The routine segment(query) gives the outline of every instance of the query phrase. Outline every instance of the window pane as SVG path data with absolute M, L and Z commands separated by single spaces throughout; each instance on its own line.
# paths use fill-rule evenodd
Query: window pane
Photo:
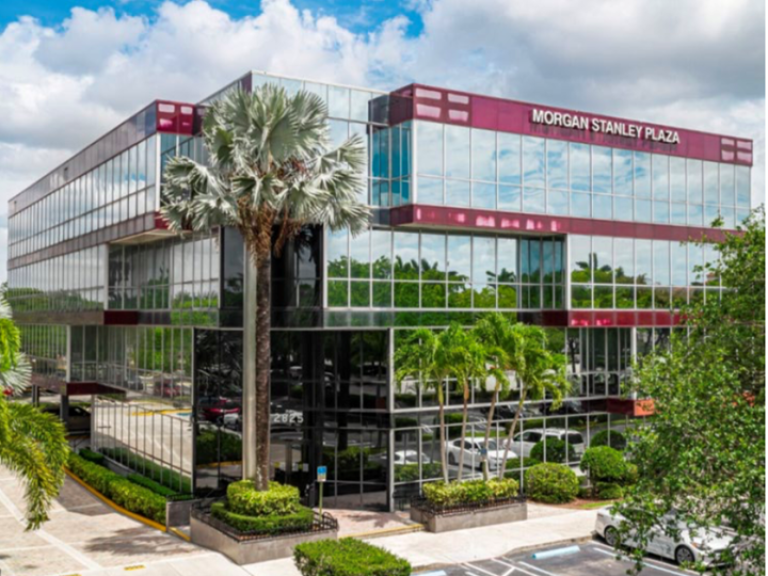
M 498 135 L 498 152 L 499 174 L 499 181 L 512 184 L 521 184 L 521 137 L 517 135 L 499 132 Z
M 594 194 L 593 197 L 593 217 L 599 219 L 605 219 L 609 220 L 612 219 L 612 197 L 609 195 Z
M 636 239 L 635 244 L 636 272 L 635 283 L 639 285 L 649 285 L 652 281 L 652 245 L 650 240 L 644 240 Z
M 611 149 L 593 145 L 592 150 L 593 178 L 593 191 L 600 193 L 611 193 L 612 172 L 611 167 Z
M 516 186 L 506 186 L 500 185 L 498 190 L 499 198 L 498 202 L 499 204 L 499 209 L 511 211 L 521 211 L 521 189 Z
M 661 155 L 652 155 L 653 193 L 654 199 L 669 199 L 669 157 Z
M 653 204 L 654 206 L 653 221 L 657 223 L 669 223 L 669 205 L 668 201 L 654 201 Z
M 547 187 L 550 189 L 567 189 L 567 171 L 568 161 L 567 152 L 568 146 L 567 142 L 555 140 L 546 140 L 547 158 Z
M 538 188 L 533 188 L 525 187 L 523 193 L 523 212 L 544 213 L 545 209 L 545 193 L 544 189 Z
M 477 208 L 496 209 L 496 184 L 474 182 L 472 185 L 472 206 Z
M 585 144 L 578 144 L 570 143 L 570 185 L 572 190 L 585 191 L 589 191 L 591 187 L 590 160 L 590 146 Z
M 654 261 L 654 285 L 666 286 L 670 284 L 670 243 L 667 241 L 653 241 Z
M 751 208 L 750 174 L 750 168 L 746 166 L 736 166 L 736 192 L 737 206 L 744 208 Z
M 500 238 L 498 240 L 498 282 L 516 282 L 518 278 L 517 273 L 517 240 L 512 238 Z
M 671 203 L 671 210 L 670 223 L 680 225 L 685 225 L 687 221 L 686 212 L 686 204 Z
M 350 269 L 352 278 L 360 278 L 365 279 L 370 278 L 370 261 L 369 250 L 370 234 L 368 230 L 353 238 L 350 244 Z
M 703 225 L 703 206 L 692 204 L 688 204 L 688 219 L 687 221 L 688 225 L 697 226 Z
M 634 200 L 630 197 L 614 196 L 614 204 L 615 208 L 614 213 L 614 219 L 632 221 L 634 218 Z
M 496 182 L 496 133 L 492 131 L 474 129 L 472 132 L 472 179 Z
M 523 137 L 523 163 L 524 183 L 526 187 L 532 186 L 544 188 L 545 184 L 545 140 L 540 138 L 527 137 Z
M 601 237 L 594 240 L 592 248 L 593 254 L 593 282 L 607 284 L 613 283 L 613 266 L 612 243 L 612 238 L 608 237 Z
M 651 166 L 650 155 L 646 153 L 634 152 L 634 179 L 635 195 L 644 198 L 650 197 L 651 193 Z
M 651 201 L 647 200 L 641 200 L 637 199 L 635 203 L 635 220 L 641 222 L 651 222 L 651 209 L 652 211 Z
M 687 246 L 676 242 L 671 242 L 671 258 L 672 280 L 672 285 L 677 286 L 687 286 Z
M 720 217 L 720 213 L 717 206 L 710 206 L 708 205 L 704 207 L 704 226 L 710 226 L 714 221 Z
M 491 237 L 487 237 L 475 236 L 473 240 L 473 274 L 472 278 L 473 282 L 481 284 L 495 281 L 495 239 Z
M 703 162 L 704 170 L 703 169 L 704 178 L 704 197 L 705 203 L 712 204 L 719 204 L 719 195 L 718 190 L 719 186 L 718 179 L 718 164 L 711 162 Z
M 733 165 L 724 164 L 720 164 L 720 204 L 727 206 L 735 206 L 735 174 Z
M 670 193 L 672 201 L 684 203 L 687 197 L 686 184 L 686 160 L 683 158 L 670 157 Z
M 383 279 L 391 278 L 392 273 L 391 242 L 391 232 L 384 230 L 373 230 L 371 233 L 371 257 L 372 259 L 373 277 Z
M 627 150 L 613 149 L 613 190 L 614 194 L 623 195 L 633 195 L 632 165 L 632 152 Z
M 448 235 L 448 267 L 449 281 L 469 281 L 471 274 L 470 238 L 466 236 Z
M 569 193 L 565 191 L 551 190 L 547 190 L 547 213 L 559 215 L 568 215 L 569 211 L 568 200 Z
M 446 205 L 453 206 L 462 206 L 466 207 L 470 206 L 470 185 L 469 181 L 451 180 L 446 180 Z
M 419 122 L 417 126 L 417 138 L 418 170 L 419 174 L 443 176 L 443 125 L 434 123 L 424 122 Z
M 441 179 L 419 177 L 418 182 L 418 202 L 423 204 L 440 205 L 444 204 L 443 193 L 443 185 L 444 181 Z
M 571 195 L 571 215 L 579 217 L 591 217 L 591 195 L 588 193 L 577 193 L 573 192 Z
M 591 266 L 592 259 L 591 250 L 591 236 L 570 235 L 569 238 L 569 268 L 571 275 L 571 280 L 574 282 L 587 283 L 592 281 Z
M 689 160 L 687 162 L 687 179 L 688 203 L 703 204 L 703 171 L 702 162 L 698 160 Z
M 614 238 L 614 245 L 615 273 L 615 282 L 621 284 L 630 284 L 634 283 L 634 242 L 632 239 L 618 238 Z
M 422 279 L 435 280 L 445 280 L 446 275 L 445 272 L 446 269 L 445 264 L 446 255 L 445 248 L 446 238 L 444 234 L 431 234 L 423 233 L 421 236 L 421 255 Z
M 328 113 L 330 117 L 345 119 L 348 119 L 350 115 L 350 90 L 347 88 L 333 86 L 329 86 L 329 100 Z
M 394 232 L 394 278 L 399 279 L 419 280 L 419 268 L 418 264 L 419 254 L 419 233 L 398 232 Z
M 465 178 L 470 178 L 470 133 L 469 129 L 464 127 L 451 125 L 445 125 L 445 149 L 446 151 L 445 170 L 446 177 Z
M 328 249 L 327 253 L 328 265 L 328 276 L 333 277 L 346 278 L 348 275 L 348 231 L 345 229 L 334 232 L 329 230 L 328 237 Z

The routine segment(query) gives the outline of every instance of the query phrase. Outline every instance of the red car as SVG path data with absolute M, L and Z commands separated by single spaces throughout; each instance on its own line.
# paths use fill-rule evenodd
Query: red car
M 241 411 L 241 404 L 237 402 L 226 400 L 222 400 L 209 406 L 204 407 L 202 411 L 204 419 L 213 422 L 222 422 L 225 414 L 239 414 Z

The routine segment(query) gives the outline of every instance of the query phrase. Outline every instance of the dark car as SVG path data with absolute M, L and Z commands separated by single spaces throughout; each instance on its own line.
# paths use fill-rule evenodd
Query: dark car
M 68 432 L 90 432 L 91 426 L 91 413 L 81 406 L 74 405 L 70 405 L 69 408 L 68 420 L 66 426 Z M 60 416 L 60 405 L 45 405 L 40 408 L 44 412 Z

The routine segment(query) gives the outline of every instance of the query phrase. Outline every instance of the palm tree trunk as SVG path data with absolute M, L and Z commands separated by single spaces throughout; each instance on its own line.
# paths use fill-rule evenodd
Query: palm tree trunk
M 257 289 L 256 380 L 256 442 L 257 476 L 255 482 L 258 490 L 267 490 L 269 485 L 270 459 L 270 398 L 271 392 L 270 388 L 271 348 L 270 336 L 271 330 L 271 255 L 269 250 L 257 256 Z
M 440 441 L 441 463 L 443 478 L 444 482 L 447 484 L 449 480 L 446 456 L 447 446 L 446 439 L 444 401 L 444 396 L 442 390 L 442 381 L 438 383 L 438 395 L 439 417 L 439 431 Z
M 526 389 L 523 387 L 515 416 L 509 430 L 506 442 L 505 443 L 505 448 L 501 466 L 498 472 L 498 478 L 503 480 L 506 469 L 506 465 L 515 430 L 520 417 L 525 400 L 526 394 Z M 519 459 L 522 455 L 518 454 Z
M 456 480 L 461 481 L 462 479 L 464 464 L 464 458 L 465 454 L 464 441 L 466 437 L 466 428 L 468 416 L 469 386 L 466 380 L 463 385 L 463 402 L 462 421 L 460 450 L 459 461 L 459 468 Z
M 241 414 L 242 432 L 242 479 L 256 481 L 258 474 L 256 429 L 257 423 L 256 375 L 257 371 L 256 353 L 257 347 L 256 339 L 257 329 L 257 265 L 249 250 L 245 262 L 243 300 L 243 355 L 242 378 L 242 410 Z
M 497 378 L 488 414 L 484 441 L 484 445 L 487 455 L 489 448 L 490 436 L 494 413 L 500 389 L 500 383 Z M 489 479 L 489 472 L 488 459 L 487 457 L 482 461 L 483 478 L 486 483 Z

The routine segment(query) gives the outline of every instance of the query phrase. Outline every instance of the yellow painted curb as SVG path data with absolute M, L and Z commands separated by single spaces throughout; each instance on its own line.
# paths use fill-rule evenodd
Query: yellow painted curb
M 196 466 L 196 468 L 201 469 L 216 468 L 222 466 L 232 466 L 241 465 L 243 461 L 227 461 L 223 462 L 217 462 L 206 464 L 201 464 Z
M 163 532 L 167 532 L 167 528 L 157 522 L 134 513 L 120 506 L 90 486 L 65 467 L 64 470 L 66 474 L 91 493 L 116 511 L 148 526 Z
M 410 524 L 412 525 L 401 526 L 372 531 L 346 535 L 345 537 L 360 538 L 369 538 L 373 537 L 394 535 L 396 534 L 423 531 L 426 527 L 422 524 Z
M 177 536 L 188 542 L 192 541 L 191 540 L 190 536 L 182 531 L 174 527 L 170 527 L 169 530 L 171 532 Z

